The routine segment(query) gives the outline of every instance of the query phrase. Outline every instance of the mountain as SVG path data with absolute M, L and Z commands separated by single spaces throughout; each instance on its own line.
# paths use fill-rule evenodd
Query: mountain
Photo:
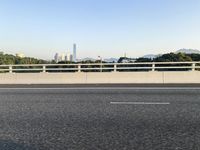
M 116 58 L 106 58 L 108 59 L 103 59 L 103 61 L 108 62 L 117 62 L 119 60 Z M 99 59 L 96 59 L 87 57 L 79 60 L 77 61 L 93 61 L 93 62 Z
M 107 58 L 109 59 L 105 59 L 102 61 L 109 62 L 117 62 L 119 60 L 116 58 Z
M 143 58 L 153 59 L 157 57 L 159 55 L 149 54 L 148 55 L 144 55 Z
M 196 49 L 181 49 L 175 52 L 176 53 L 180 53 L 191 54 L 195 53 L 193 54 L 200 54 L 200 51 Z
M 79 61 L 96 61 L 96 59 L 87 57 L 88 58 L 84 58 Z

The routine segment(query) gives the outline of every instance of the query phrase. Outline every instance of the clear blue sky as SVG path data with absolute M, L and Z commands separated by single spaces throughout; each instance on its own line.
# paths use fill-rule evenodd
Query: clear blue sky
M 29 56 L 51 59 L 56 52 L 66 52 L 71 49 L 73 43 L 77 43 L 78 47 L 78 57 L 92 57 L 96 58 L 99 55 L 103 57 L 120 57 L 126 52 L 131 57 L 137 57 L 145 54 L 170 52 L 182 48 L 189 48 L 200 49 L 200 0 L 0 0 L 0 50 L 10 53 L 22 52 Z

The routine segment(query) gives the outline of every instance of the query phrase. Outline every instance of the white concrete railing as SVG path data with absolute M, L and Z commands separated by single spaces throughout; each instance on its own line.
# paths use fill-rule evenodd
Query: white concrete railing
M 30 72 L 123 72 L 150 71 L 187 71 L 191 70 L 192 71 L 199 70 L 200 68 L 200 62 L 148 62 L 146 63 L 103 63 L 83 64 L 33 64 L 13 65 L 0 65 L 0 73 L 10 72 L 8 73 L 19 72 L 27 73 Z

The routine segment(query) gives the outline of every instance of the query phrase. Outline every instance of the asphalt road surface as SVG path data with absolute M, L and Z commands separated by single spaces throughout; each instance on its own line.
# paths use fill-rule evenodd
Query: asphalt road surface
M 31 88 L 25 87 L 0 87 L 0 150 L 91 150 L 200 150 L 200 88 L 196 86 L 194 87 L 174 87 L 122 87 L 107 87 L 60 87 L 35 87 Z

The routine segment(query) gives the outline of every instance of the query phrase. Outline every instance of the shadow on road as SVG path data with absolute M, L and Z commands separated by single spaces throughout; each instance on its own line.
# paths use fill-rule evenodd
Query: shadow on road
M 0 150 L 36 150 L 36 149 L 30 146 L 29 146 L 22 144 L 16 143 L 10 140 L 0 140 Z

